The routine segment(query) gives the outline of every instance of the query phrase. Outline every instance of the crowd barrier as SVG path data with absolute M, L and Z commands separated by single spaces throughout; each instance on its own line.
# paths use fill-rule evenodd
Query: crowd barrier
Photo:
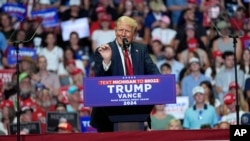
M 29 135 L 22 135 L 20 139 L 20 141 L 199 141 L 197 140 L 202 141 L 200 140 L 207 141 L 224 141 L 228 140 L 229 141 L 229 130 L 214 130 L 216 129 L 211 130 L 207 129 L 207 130 L 203 129 L 205 130 L 180 130 L 158 131 L 150 131 L 126 132 L 104 133 L 84 133 L 62 134 L 51 134 Z M 15 136 L 0 136 L 0 141 L 17 141 L 17 137 Z

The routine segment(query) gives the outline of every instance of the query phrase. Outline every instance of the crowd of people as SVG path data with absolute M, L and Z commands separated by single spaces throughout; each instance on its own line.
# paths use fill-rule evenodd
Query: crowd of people
M 207 129 L 228 129 L 230 124 L 236 124 L 236 93 L 239 97 L 240 115 L 249 112 L 250 100 L 250 23 L 249 2 L 241 0 L 20 0 L 2 0 L 0 4 L 2 8 L 0 14 L 0 30 L 1 70 L 16 70 L 16 64 L 10 61 L 11 56 L 10 52 L 14 48 L 35 49 L 36 59 L 31 56 L 23 56 L 19 61 L 19 73 L 14 72 L 9 81 L 2 80 L 1 86 L 0 109 L 0 130 L 3 135 L 8 135 L 8 125 L 17 122 L 16 106 L 17 83 L 20 87 L 20 123 L 40 121 L 42 129 L 42 133 L 46 133 L 46 112 L 77 112 L 79 116 L 90 116 L 92 108 L 84 106 L 83 91 L 83 77 L 95 77 L 94 66 L 94 53 L 99 46 L 115 40 L 115 21 L 122 16 L 127 16 L 136 20 L 138 27 L 134 42 L 138 42 L 147 46 L 150 56 L 162 75 L 174 74 L 176 79 L 176 97 L 187 97 L 189 105 L 183 113 L 183 118 L 177 118 L 165 111 L 166 105 L 155 105 L 151 115 L 151 128 L 146 130 Z M 86 18 L 89 31 L 71 31 L 65 40 L 61 23 Z M 32 11 L 45 11 L 55 7 L 59 21 L 56 26 L 47 26 L 42 23 L 45 17 L 32 17 Z M 19 19 L 2 7 L 9 5 L 23 5 L 26 9 L 25 18 Z M 80 132 L 80 129 L 73 129 L 69 122 L 65 121 L 58 124 L 58 133 Z M 235 81 L 235 62 L 237 66 L 237 84 Z M 82 36 L 82 32 L 87 32 L 86 36 Z M 17 44 L 13 41 L 24 41 Z M 233 39 L 231 35 L 238 35 Z M 17 81 L 17 73 L 19 76 Z

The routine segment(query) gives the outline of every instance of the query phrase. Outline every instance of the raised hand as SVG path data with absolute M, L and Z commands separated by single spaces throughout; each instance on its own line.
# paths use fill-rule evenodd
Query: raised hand
M 104 44 L 100 46 L 97 50 L 100 54 L 102 57 L 105 64 L 109 64 L 110 60 L 111 60 L 112 52 L 111 48 L 108 44 Z

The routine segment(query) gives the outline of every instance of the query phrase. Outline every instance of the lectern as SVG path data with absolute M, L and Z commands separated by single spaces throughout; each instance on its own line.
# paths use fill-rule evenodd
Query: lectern
M 151 112 L 155 104 L 167 104 L 176 102 L 175 81 L 175 75 L 146 75 L 144 76 L 129 76 L 131 77 L 123 76 L 102 77 L 84 78 L 84 105 L 91 107 L 100 107 L 104 112 L 110 121 L 114 123 L 114 131 L 140 131 L 144 130 L 144 124 L 148 119 Z

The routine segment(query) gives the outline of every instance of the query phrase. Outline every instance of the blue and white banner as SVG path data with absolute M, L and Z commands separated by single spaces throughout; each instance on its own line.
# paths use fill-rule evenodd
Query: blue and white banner
M 90 116 L 84 116 L 80 117 L 81 131 L 82 132 L 86 133 L 87 132 L 97 132 L 97 130 L 90 125 Z
M 22 59 L 22 57 L 30 57 L 34 60 L 35 60 L 37 55 L 36 54 L 36 50 L 32 48 L 27 48 L 23 47 L 25 48 L 19 48 L 19 53 L 18 60 Z M 17 55 L 16 48 L 12 47 L 8 49 L 7 60 L 8 64 L 11 65 L 15 65 L 17 61 Z
M 16 18 L 18 21 L 23 21 L 21 20 L 25 19 L 27 11 L 26 7 L 24 5 L 20 4 L 4 4 L 2 7 L 2 11 L 7 13 L 12 17 Z
M 59 22 L 58 13 L 57 9 L 53 8 L 49 8 L 51 9 L 47 9 L 34 11 L 31 12 L 32 19 L 39 17 L 42 18 L 42 26 L 45 27 L 55 27 L 59 25 Z

